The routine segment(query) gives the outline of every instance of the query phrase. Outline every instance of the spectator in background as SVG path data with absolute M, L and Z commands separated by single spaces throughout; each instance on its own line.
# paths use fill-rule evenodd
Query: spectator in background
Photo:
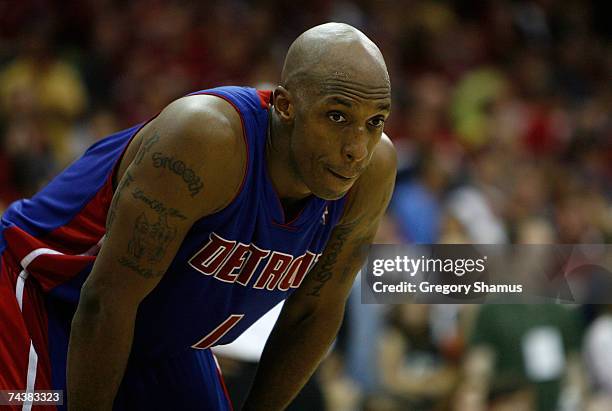
M 440 159 L 440 154 L 436 155 L 435 150 L 420 156 L 414 177 L 398 181 L 391 205 L 391 211 L 397 223 L 402 236 L 403 242 L 429 244 L 437 242 L 440 234 L 440 223 L 442 211 L 442 197 L 450 178 L 450 171 Z
M 0 146 L 2 153 L 1 165 L 4 171 L 1 178 L 6 180 L 7 184 L 2 186 L 2 198 L 8 203 L 18 198 L 20 194 L 31 195 L 37 191 L 39 187 L 48 177 L 54 168 L 54 160 L 49 139 L 43 123 L 43 118 L 36 97 L 31 89 L 24 87 L 12 89 L 11 94 L 7 94 L 5 101 L 5 107 L 9 108 L 2 116 L 5 122 L 3 135 L 0 139 Z
M 569 375 L 568 384 L 573 388 L 583 383 L 579 380 L 578 363 L 583 325 L 577 311 L 560 305 L 483 305 L 478 312 L 469 341 L 470 350 L 466 358 L 466 377 L 465 384 L 473 389 L 482 390 L 485 399 L 491 387 L 506 379 L 523 379 L 529 382 L 535 391 L 536 411 L 553 411 L 561 407 L 562 380 Z
M 525 379 L 516 378 L 505 381 L 498 381 L 496 385 L 492 386 L 487 399 L 489 411 L 533 411 L 535 408 L 535 397 L 533 388 Z
M 90 146 L 100 139 L 113 133 L 120 128 L 118 124 L 118 120 L 116 114 L 110 109 L 101 107 L 88 114 L 82 122 L 75 124 L 69 137 L 69 148 L 71 152 L 75 157 L 81 154 Z
M 392 308 L 389 314 L 389 320 L 386 328 L 379 337 L 379 361 L 381 372 L 381 384 L 384 391 L 402 405 L 401 409 L 407 409 L 417 411 L 425 411 L 433 409 L 448 396 L 456 382 L 457 374 L 457 366 L 444 350 L 450 343 L 446 341 L 438 341 L 432 327 L 438 321 L 435 317 L 436 312 L 430 305 L 397 305 Z
M 611 31 L 604 2 L 512 0 L 475 2 L 455 1 L 370 2 L 317 0 L 306 3 L 272 1 L 260 3 L 238 0 L 229 2 L 133 1 L 68 1 L 59 9 L 56 2 L 0 2 L 0 208 L 20 197 L 27 197 L 98 136 L 133 122 L 144 121 L 171 100 L 191 91 L 219 83 L 252 84 L 278 81 L 269 73 L 278 73 L 287 41 L 306 27 L 331 19 L 350 22 L 371 32 L 387 57 L 395 92 L 393 113 L 385 127 L 398 147 L 400 170 L 391 213 L 382 225 L 382 242 L 462 243 L 477 242 L 560 243 L 592 242 L 609 243 L 612 239 L 612 64 Z M 381 312 L 360 303 L 360 295 L 353 292 L 346 317 L 356 325 L 349 335 L 345 362 L 332 355 L 326 376 L 341 383 L 333 394 L 335 403 L 351 409 L 364 389 L 366 408 L 377 411 L 404 409 L 378 392 L 376 364 L 367 356 L 377 329 L 385 326 Z M 463 410 L 476 411 L 482 406 L 525 403 L 536 394 L 528 380 L 510 378 L 511 383 L 502 381 L 490 391 L 490 398 L 464 385 L 456 393 Z M 606 315 L 593 325 L 584 343 L 590 367 L 607 364 L 605 357 L 594 356 L 593 341 L 605 341 Z M 502 316 L 520 324 L 524 315 L 509 308 Z M 593 378 L 602 381 L 605 376 L 592 367 Z M 516 346 L 515 358 L 522 359 L 521 346 Z M 529 316 L 541 317 L 536 308 Z M 483 316 L 492 318 L 487 307 Z
M 32 115 L 24 122 L 28 128 L 32 125 L 35 129 L 28 133 L 40 133 L 35 137 L 29 137 L 40 140 L 33 146 L 48 145 L 52 159 L 62 168 L 73 158 L 67 146 L 68 135 L 73 123 L 84 110 L 87 104 L 86 90 L 77 71 L 69 64 L 57 55 L 53 45 L 54 31 L 50 22 L 43 22 L 26 32 L 20 54 L 18 55 L 0 71 L 0 111 L 8 120 L 9 135 L 11 130 L 13 113 L 22 109 L 24 99 L 28 101 L 27 113 Z M 21 136 L 16 138 L 29 146 L 28 138 Z M 15 144 L 14 139 L 9 145 Z
M 607 305 L 599 316 L 589 326 L 585 333 L 584 344 L 584 360 L 589 381 L 593 394 L 593 400 L 599 402 L 605 399 L 609 405 L 612 400 L 612 357 L 610 347 L 612 347 L 612 315 L 611 310 L 612 306 Z
M 345 359 L 346 364 L 345 368 L 354 388 L 347 383 L 346 391 L 357 391 L 366 401 L 380 389 L 380 376 L 377 370 L 381 369 L 378 354 L 379 336 L 385 324 L 385 317 L 388 307 L 376 304 L 361 304 L 361 284 L 363 272 L 360 272 L 353 286 L 348 302 L 344 329 L 346 336 Z M 373 244 L 401 244 L 401 237 L 398 231 L 396 221 L 389 215 L 385 215 L 381 221 Z

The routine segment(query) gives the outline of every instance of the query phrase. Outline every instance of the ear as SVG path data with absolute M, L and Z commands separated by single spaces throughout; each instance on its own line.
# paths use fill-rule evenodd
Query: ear
M 278 85 L 274 91 L 273 98 L 274 109 L 279 117 L 284 121 L 292 121 L 294 116 L 294 105 L 292 96 L 290 92 L 282 86 Z

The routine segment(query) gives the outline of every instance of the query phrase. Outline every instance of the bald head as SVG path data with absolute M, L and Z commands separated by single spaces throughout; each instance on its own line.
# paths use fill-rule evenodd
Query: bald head
M 327 23 L 312 28 L 303 33 L 292 43 L 286 56 L 281 77 L 281 84 L 289 90 L 299 91 L 305 89 L 324 92 L 326 81 L 357 83 L 369 88 L 377 94 L 390 91 L 390 84 L 389 77 L 383 57 L 377 46 L 366 36 L 360 31 L 350 25 L 339 23 Z

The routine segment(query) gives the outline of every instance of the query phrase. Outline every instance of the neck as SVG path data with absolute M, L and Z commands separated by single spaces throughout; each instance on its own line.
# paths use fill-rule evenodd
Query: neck
M 299 176 L 290 158 L 290 136 L 291 130 L 279 120 L 273 108 L 270 108 L 268 131 L 268 135 L 266 143 L 266 162 L 269 175 L 277 194 L 283 203 L 283 205 L 289 206 L 299 202 L 311 194 Z

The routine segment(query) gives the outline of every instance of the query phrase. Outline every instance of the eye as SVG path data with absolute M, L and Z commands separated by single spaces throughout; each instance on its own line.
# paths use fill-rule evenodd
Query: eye
M 327 113 L 328 118 L 333 122 L 336 123 L 342 123 L 346 121 L 346 120 L 345 116 L 341 113 L 336 111 L 331 112 Z
M 385 119 L 382 117 L 377 117 L 368 121 L 368 123 L 370 126 L 378 128 L 383 126 L 385 122 Z

